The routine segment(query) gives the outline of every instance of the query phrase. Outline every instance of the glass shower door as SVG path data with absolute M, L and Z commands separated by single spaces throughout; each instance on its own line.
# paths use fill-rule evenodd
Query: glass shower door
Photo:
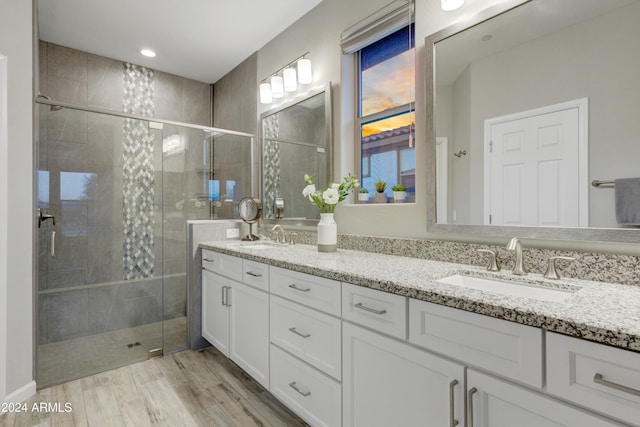
M 63 382 L 146 359 L 151 351 L 162 347 L 164 300 L 162 273 L 163 248 L 161 158 L 155 154 L 162 145 L 161 135 L 151 130 L 147 122 L 69 109 L 53 110 L 43 104 L 39 107 L 39 127 L 37 189 L 38 207 L 45 218 L 38 229 L 37 334 L 36 376 L 39 387 Z

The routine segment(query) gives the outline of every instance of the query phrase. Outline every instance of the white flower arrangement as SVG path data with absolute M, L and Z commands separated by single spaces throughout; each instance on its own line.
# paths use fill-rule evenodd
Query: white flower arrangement
M 342 201 L 355 189 L 359 187 L 359 181 L 353 174 L 349 173 L 346 177 L 343 178 L 343 182 L 339 184 L 335 183 L 331 183 L 327 189 L 323 191 L 317 189 L 313 181 L 313 177 L 309 175 L 304 174 L 304 180 L 307 184 L 302 193 L 304 197 L 306 197 L 314 204 L 318 207 L 321 213 L 334 213 L 336 205 Z

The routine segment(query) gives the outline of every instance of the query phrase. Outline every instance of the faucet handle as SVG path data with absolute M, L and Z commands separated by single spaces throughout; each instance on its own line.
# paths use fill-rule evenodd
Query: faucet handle
M 485 249 L 477 249 L 477 252 L 490 254 L 490 257 L 489 262 L 487 265 L 487 271 L 496 271 L 494 272 L 500 271 L 500 267 L 496 254 L 496 252 L 491 250 Z
M 288 237 L 287 242 L 289 245 L 295 245 L 295 236 L 297 236 L 297 233 L 293 232 L 289 232 L 291 233 L 288 233 Z
M 544 275 L 544 278 L 549 279 L 560 279 L 561 277 L 559 273 L 555 264 L 555 261 L 559 259 L 563 260 L 572 261 L 576 259 L 574 257 L 560 256 L 553 256 L 549 258 L 547 270 Z

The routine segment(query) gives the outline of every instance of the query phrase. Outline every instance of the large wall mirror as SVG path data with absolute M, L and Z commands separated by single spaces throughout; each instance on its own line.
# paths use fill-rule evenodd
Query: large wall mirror
M 527 2 L 506 1 L 471 19 L 426 38 L 428 111 L 427 122 L 427 141 L 432 152 L 429 200 L 438 201 L 429 208 L 428 230 L 435 233 L 478 234 L 490 236 L 513 236 L 594 241 L 639 242 L 640 227 L 619 221 L 616 216 L 615 179 L 640 177 L 640 48 L 640 0 L 532 0 Z
M 301 195 L 305 185 L 304 174 L 312 175 L 318 188 L 326 188 L 332 173 L 331 87 L 329 83 L 305 95 L 303 99 L 296 99 L 261 114 L 262 180 L 263 223 L 271 223 L 277 221 L 287 226 L 314 225 L 320 217 L 318 208 Z

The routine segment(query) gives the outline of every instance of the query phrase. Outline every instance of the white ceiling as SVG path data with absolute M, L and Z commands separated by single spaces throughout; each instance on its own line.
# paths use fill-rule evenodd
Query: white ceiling
M 215 82 L 322 1 L 319 0 L 102 0 L 38 0 L 40 39 L 57 44 L 209 83 Z M 139 52 L 142 47 L 152 48 L 158 53 L 154 59 L 144 58 Z

